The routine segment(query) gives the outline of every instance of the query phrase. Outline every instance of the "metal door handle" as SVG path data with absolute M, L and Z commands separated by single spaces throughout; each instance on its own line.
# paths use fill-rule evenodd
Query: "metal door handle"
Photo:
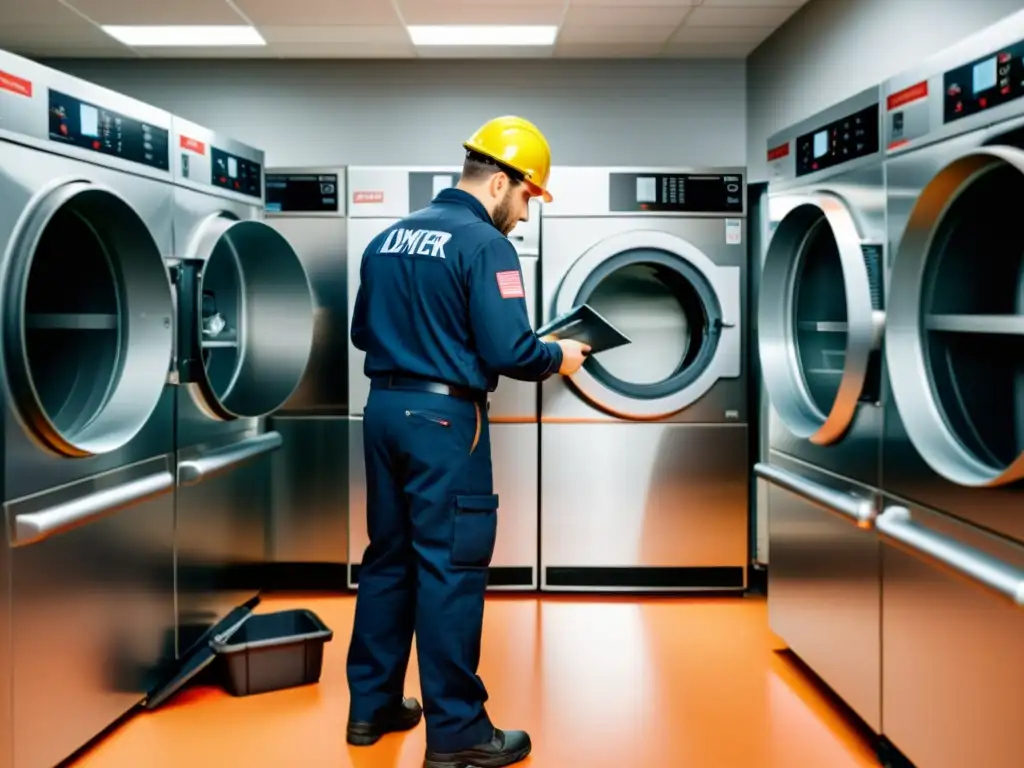
M 947 535 L 930 530 L 913 520 L 911 512 L 907 508 L 897 506 L 888 508 L 877 518 L 877 528 L 880 533 L 901 543 L 916 551 L 926 555 L 959 573 L 1008 598 L 1017 606 L 1024 607 L 1024 572 Z
M 839 513 L 855 522 L 861 528 L 872 528 L 876 517 L 876 507 L 872 500 L 862 498 L 853 494 L 833 489 L 808 480 L 796 474 L 772 465 L 758 462 L 754 467 L 755 475 L 789 491 L 826 510 Z
M 283 442 L 281 434 L 275 431 L 270 431 L 235 444 L 214 450 L 198 458 L 181 462 L 178 466 L 178 481 L 184 485 L 197 484 L 213 474 L 230 469 L 243 462 L 279 448 Z
M 170 471 L 162 471 L 131 482 L 100 490 L 37 512 L 15 515 L 12 546 L 22 546 L 34 543 L 87 523 L 118 509 L 170 490 L 174 484 L 174 477 Z

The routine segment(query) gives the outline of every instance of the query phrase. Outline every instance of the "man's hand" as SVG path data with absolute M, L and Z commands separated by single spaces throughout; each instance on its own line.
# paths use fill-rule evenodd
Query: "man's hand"
M 559 372 L 562 376 L 568 376 L 573 374 L 578 371 L 585 361 L 587 354 L 592 350 L 590 346 L 574 340 L 559 340 L 557 342 L 562 350 L 563 357 Z

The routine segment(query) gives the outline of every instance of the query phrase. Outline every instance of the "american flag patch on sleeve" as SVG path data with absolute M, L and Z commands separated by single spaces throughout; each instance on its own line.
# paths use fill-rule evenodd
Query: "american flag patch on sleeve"
M 519 270 L 510 270 L 496 273 L 496 277 L 500 294 L 503 299 L 525 298 L 525 293 Z

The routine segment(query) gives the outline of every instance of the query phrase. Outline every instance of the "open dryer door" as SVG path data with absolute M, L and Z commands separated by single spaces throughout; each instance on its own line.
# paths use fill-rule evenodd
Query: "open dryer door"
M 866 398 L 877 399 L 880 374 L 878 355 L 885 318 L 882 309 L 882 246 L 865 240 L 854 214 L 840 197 L 824 192 L 811 195 L 776 197 L 770 201 L 772 219 L 780 220 L 771 238 L 762 273 L 758 312 L 759 352 L 765 386 L 773 406 L 786 427 L 798 437 L 818 445 L 829 445 L 841 440 L 853 422 L 858 402 Z
M 226 212 L 213 215 L 200 224 L 179 267 L 179 372 L 181 383 L 187 385 L 198 407 L 210 418 L 223 421 L 266 417 L 281 407 L 299 387 L 312 350 L 314 323 L 314 298 L 308 277 L 297 253 L 280 233 L 260 220 L 238 220 Z
M 4 363 L 15 409 L 36 439 L 49 450 L 68 457 L 86 457 L 112 453 L 126 446 L 143 429 L 156 409 L 167 381 L 173 346 L 173 295 L 162 252 L 138 212 L 113 189 L 84 179 L 61 183 L 38 196 L 21 218 L 8 245 L 4 273 Z
M 1024 304 L 1024 229 L 1020 225 L 1019 201 L 1024 194 L 1024 150 L 1008 146 L 988 146 L 959 157 L 936 174 L 919 195 L 894 258 L 890 279 L 890 304 L 886 337 L 886 359 L 892 394 L 910 441 L 931 469 L 950 482 L 967 487 L 1004 486 L 1024 478 Z
M 707 393 L 719 379 L 739 377 L 741 370 L 741 301 L 740 268 L 718 265 L 686 239 L 662 231 L 634 230 L 604 238 L 580 256 L 567 271 L 555 296 L 554 317 L 586 302 L 632 339 L 633 343 L 590 358 L 570 380 L 582 397 L 595 407 L 620 418 L 638 421 L 661 420 L 681 411 Z

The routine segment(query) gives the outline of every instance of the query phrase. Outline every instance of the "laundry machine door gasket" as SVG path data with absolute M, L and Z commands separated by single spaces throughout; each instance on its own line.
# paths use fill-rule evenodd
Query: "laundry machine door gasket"
M 113 188 L 84 179 L 60 180 L 39 191 L 19 219 L 4 255 L 4 363 L 14 408 L 31 435 L 46 449 L 66 457 L 85 457 L 108 454 L 124 447 L 142 430 L 155 410 L 167 384 L 173 349 L 173 294 L 163 255 L 142 217 Z

